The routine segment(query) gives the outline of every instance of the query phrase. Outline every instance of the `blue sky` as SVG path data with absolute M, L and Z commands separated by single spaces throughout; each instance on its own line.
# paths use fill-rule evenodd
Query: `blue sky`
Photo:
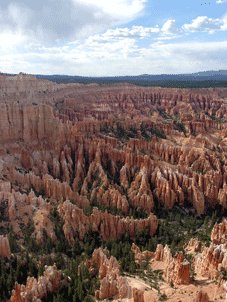
M 0 0 L 0 71 L 5 72 L 19 72 L 51 74 L 65 74 L 93 76 L 150 74 L 197 72 L 195 71 L 227 69 L 227 0 L 179 0 L 175 1 L 161 0 L 41 0 Z

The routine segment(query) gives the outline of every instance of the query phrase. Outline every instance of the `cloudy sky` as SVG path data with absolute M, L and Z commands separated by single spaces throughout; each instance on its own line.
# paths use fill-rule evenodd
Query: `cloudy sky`
M 227 0 L 87 0 L 0 0 L 0 71 L 17 73 L 21 71 L 28 73 L 57 74 L 85 75 L 91 76 L 151 74 L 195 72 L 195 71 L 227 69 Z

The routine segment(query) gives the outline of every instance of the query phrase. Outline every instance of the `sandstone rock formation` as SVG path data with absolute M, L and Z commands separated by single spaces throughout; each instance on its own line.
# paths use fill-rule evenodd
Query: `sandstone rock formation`
M 217 245 L 212 244 L 208 247 L 203 247 L 202 252 L 195 257 L 195 261 L 194 265 L 196 274 L 211 279 L 217 279 L 221 272 L 223 272 L 227 270 L 227 245 L 226 243 L 215 246 Z
M 118 217 L 120 216 L 115 216 L 107 212 L 102 212 L 95 208 L 93 210 L 90 216 L 86 216 L 82 210 L 68 201 L 66 201 L 61 205 L 59 207 L 59 212 L 64 221 L 64 224 L 63 228 L 65 236 L 69 242 L 74 242 L 74 236 L 80 237 L 78 238 L 83 239 L 85 234 L 89 231 L 98 232 L 103 240 L 117 239 L 121 238 L 124 234 L 128 233 L 131 238 L 135 238 L 136 234 L 146 229 L 151 236 L 156 232 L 158 223 L 155 215 L 151 214 L 148 218 L 144 219 L 132 219 L 128 217 L 124 218 Z
M 211 279 L 215 279 L 222 278 L 222 273 L 227 272 L 227 249 L 226 230 L 226 226 L 227 220 L 225 219 L 220 223 L 215 225 L 213 229 L 211 235 L 211 239 L 212 241 L 209 247 L 203 246 L 201 252 L 201 253 L 196 254 L 194 258 L 194 270 L 197 275 Z
M 101 248 L 94 250 L 91 259 L 87 263 L 87 265 L 91 270 L 93 266 L 97 267 L 98 271 L 98 276 L 100 280 L 100 288 L 96 291 L 95 295 L 97 299 L 101 300 L 106 299 L 125 299 L 125 298 L 129 299 L 133 298 L 133 301 L 142 302 L 144 301 L 143 293 L 144 292 L 136 288 L 132 288 L 129 284 L 127 278 L 121 276 L 120 266 L 115 257 L 111 256 L 110 259 Z
M 209 302 L 209 299 L 207 293 L 202 292 L 204 291 L 199 291 L 196 296 L 195 300 L 193 301 L 198 302 Z
M 190 264 L 184 257 L 182 253 L 178 253 L 175 257 L 171 257 L 171 256 L 167 259 L 167 263 L 166 268 L 164 274 L 166 279 L 168 283 L 178 284 L 186 284 L 186 285 L 190 283 Z
M 140 264 L 145 261 L 147 262 L 147 261 L 151 260 L 152 257 L 154 257 L 154 253 L 149 251 L 147 251 L 141 252 L 138 246 L 136 246 L 133 242 L 131 249 L 134 254 L 135 260 L 135 261 Z
M 215 225 L 213 229 L 211 235 L 211 239 L 214 244 L 223 244 L 227 243 L 227 219 L 224 219 L 222 223 L 218 224 L 215 224 Z
M 227 208 L 227 165 L 225 153 L 227 152 L 226 128 L 227 122 L 227 89 L 176 89 L 141 87 L 130 85 L 81 85 L 75 84 L 59 85 L 27 75 L 21 74 L 17 76 L 8 76 L 0 75 L 0 98 L 1 108 L 0 131 L 0 227 L 5 230 L 11 228 L 20 244 L 23 243 L 24 230 L 30 225 L 35 228 L 32 235 L 41 245 L 46 235 L 54 242 L 56 238 L 53 211 L 63 220 L 63 232 L 69 243 L 73 243 L 76 237 L 82 240 L 87 233 L 91 231 L 99 233 L 102 240 L 119 239 L 127 233 L 132 240 L 138 234 L 146 231 L 152 237 L 155 233 L 159 224 L 155 215 L 157 209 L 171 209 L 176 206 L 196 215 L 202 215 L 219 207 L 224 212 Z M 212 245 L 205 247 L 195 240 L 191 240 L 185 251 L 192 254 L 194 272 L 198 275 L 213 279 L 220 278 L 226 268 L 226 220 L 220 225 L 216 225 L 212 233 Z M 174 257 L 166 246 L 158 245 L 154 253 L 142 252 L 133 245 L 136 261 L 147 259 L 164 263 L 166 280 L 175 284 L 186 284 L 190 281 L 189 274 L 189 266 L 181 253 Z M 120 276 L 112 285 L 108 278 L 104 278 L 101 292 L 109 291 L 113 293 L 118 290 L 117 296 L 128 296 L 124 278 Z M 6 237 L 0 236 L 0 254 L 7 258 L 11 254 Z M 143 301 L 142 293 L 138 289 L 131 292 L 130 297 Z M 15 293 L 21 291 L 22 286 L 17 286 Z M 38 282 L 32 279 L 29 286 Z
M 226 209 L 227 172 L 224 155 L 227 149 L 225 138 L 226 132 L 226 103 L 223 91 L 174 89 L 146 88 L 125 85 L 113 86 L 56 85 L 47 81 L 37 80 L 33 77 L 23 74 L 13 77 L 0 76 L 1 87 L 0 91 L 2 107 L 0 126 L 0 142 L 5 145 L 1 148 L 2 160 L 8 163 L 2 166 L 6 181 L 11 182 L 14 188 L 19 180 L 20 189 L 33 189 L 38 193 L 45 193 L 48 198 L 76 200 L 81 208 L 90 203 L 98 206 L 117 209 L 128 215 L 131 209 L 140 209 L 148 213 L 154 210 L 154 200 L 157 200 L 167 208 L 171 208 L 175 205 L 185 206 L 185 200 L 200 214 L 219 205 Z M 15 167 L 17 172 L 10 173 Z
M 196 238 L 191 238 L 189 242 L 186 244 L 184 248 L 187 253 L 193 254 L 200 251 L 201 249 L 201 245 L 202 245 L 200 241 Z
M 25 285 L 16 284 L 15 288 L 12 293 L 12 295 L 10 299 L 10 302 L 27 302 L 31 301 L 38 302 L 42 301 L 41 299 L 47 296 L 48 293 L 53 293 L 57 291 L 61 288 L 61 284 L 63 279 L 63 276 L 61 272 L 57 270 L 56 266 L 50 266 L 45 268 L 44 274 L 37 279 L 33 277 L 28 277 L 27 281 Z
M 5 257 L 9 258 L 11 254 L 11 253 L 8 237 L 6 236 L 0 235 L 0 257 Z

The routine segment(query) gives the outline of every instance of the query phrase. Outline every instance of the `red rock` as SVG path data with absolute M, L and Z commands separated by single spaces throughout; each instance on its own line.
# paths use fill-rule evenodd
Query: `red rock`
M 148 218 L 144 219 L 132 219 L 128 217 L 124 218 L 119 217 L 106 212 L 102 212 L 95 208 L 90 216 L 86 216 L 82 210 L 68 201 L 65 202 L 59 206 L 59 212 L 62 217 L 64 221 L 63 229 L 66 237 L 68 241 L 72 242 L 74 237 L 76 236 L 82 239 L 87 232 L 91 230 L 99 233 L 103 240 L 117 239 L 121 237 L 127 233 L 132 238 L 134 238 L 137 232 L 142 232 L 146 228 L 151 236 L 156 232 L 158 223 L 155 215 L 151 214 Z
M 7 236 L 0 235 L 0 257 L 9 258 L 11 256 L 11 252 L 8 238 Z
M 210 301 L 208 296 L 207 293 L 203 292 L 204 291 L 199 291 L 196 296 L 195 300 L 193 301 L 198 302 L 208 302 Z
M 227 243 L 227 219 L 225 219 L 221 222 L 223 223 L 218 224 L 216 223 L 212 231 L 211 235 L 211 239 L 213 243 L 218 244 L 222 244 Z
M 166 268 L 164 274 L 166 281 L 171 284 L 171 283 L 179 285 L 181 284 L 185 284 L 186 285 L 190 283 L 190 264 L 184 257 L 182 253 L 178 253 L 175 257 L 172 257 L 170 251 L 166 250 L 166 256 L 164 256 L 164 260 L 166 264 Z
M 37 280 L 33 277 L 28 277 L 27 280 L 26 285 L 22 285 L 16 284 L 9 301 L 12 302 L 28 302 L 32 300 L 32 301 L 37 302 L 41 301 L 42 298 L 46 297 L 48 293 L 54 293 L 60 289 L 61 287 L 61 283 L 63 279 L 63 276 L 61 272 L 57 270 L 56 266 L 48 266 L 50 267 L 46 267 L 42 277 L 41 275 Z
M 135 261 L 140 264 L 144 261 L 148 261 L 151 260 L 152 257 L 154 257 L 154 253 L 149 251 L 145 251 L 141 252 L 138 246 L 133 243 L 131 249 L 134 254 L 135 258 Z

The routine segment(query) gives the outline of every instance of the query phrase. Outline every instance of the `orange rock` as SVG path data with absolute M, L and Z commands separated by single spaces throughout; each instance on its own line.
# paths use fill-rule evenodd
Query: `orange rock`
M 133 290 L 133 298 L 134 300 L 132 301 L 137 302 L 144 302 L 144 292 L 141 290 L 139 290 L 135 288 Z
M 197 275 L 211 279 L 222 278 L 222 274 L 227 270 L 227 251 L 226 228 L 226 218 L 219 224 L 215 224 L 211 234 L 211 239 L 212 241 L 209 247 L 203 246 L 201 253 L 197 254 L 194 259 L 194 270 Z
M 28 277 L 27 280 L 26 285 L 22 285 L 16 284 L 9 301 L 12 302 L 30 302 L 28 301 L 40 302 L 42 298 L 46 297 L 48 293 L 53 293 L 57 291 L 61 288 L 61 283 L 63 279 L 63 276 L 61 272 L 57 270 L 56 265 L 52 266 L 45 267 L 45 270 L 42 277 L 41 275 L 37 280 L 33 277 Z
M 225 219 L 221 222 L 223 223 L 218 224 L 216 223 L 212 231 L 211 235 L 211 239 L 214 244 L 222 244 L 227 243 L 227 219 Z
M 196 295 L 196 297 L 194 301 L 197 302 L 208 302 L 210 301 L 208 296 L 207 293 L 203 292 L 204 291 L 199 291 Z
M 156 216 L 152 214 L 146 219 L 132 219 L 128 217 L 124 218 L 119 217 L 106 212 L 102 212 L 95 208 L 90 216 L 86 216 L 82 210 L 68 201 L 67 201 L 59 206 L 59 212 L 62 217 L 64 221 L 63 229 L 66 237 L 68 241 L 72 242 L 74 237 L 77 236 L 81 239 L 83 239 L 86 233 L 91 230 L 99 233 L 103 240 L 116 239 L 121 238 L 124 234 L 128 234 L 132 238 L 134 238 L 138 232 L 142 232 L 146 228 L 151 236 L 155 233 L 157 229 L 158 223 Z
M 133 298 L 133 301 L 144 302 L 144 291 L 130 286 L 127 277 L 122 277 L 120 271 L 121 271 L 120 266 L 115 257 L 109 257 L 106 255 L 107 251 L 104 251 L 100 248 L 94 251 L 90 260 L 86 264 L 90 270 L 94 265 L 98 270 L 98 274 L 100 282 L 100 288 L 96 291 L 95 295 L 97 299 L 101 300 L 106 299 L 129 299 Z
M 141 252 L 138 246 L 133 243 L 131 249 L 134 254 L 135 258 L 135 261 L 140 264 L 144 261 L 148 261 L 151 260 L 152 257 L 154 257 L 154 253 L 149 251 L 145 251 Z
M 164 274 L 165 277 L 167 282 L 180 285 L 180 284 L 184 284 L 186 285 L 190 283 L 190 264 L 186 259 L 185 261 L 183 254 L 179 253 L 174 257 L 173 258 L 170 252 L 165 260 L 166 264 L 166 268 Z
M 10 258 L 9 257 L 11 256 L 11 252 L 8 238 L 7 236 L 0 235 L 0 257 Z

